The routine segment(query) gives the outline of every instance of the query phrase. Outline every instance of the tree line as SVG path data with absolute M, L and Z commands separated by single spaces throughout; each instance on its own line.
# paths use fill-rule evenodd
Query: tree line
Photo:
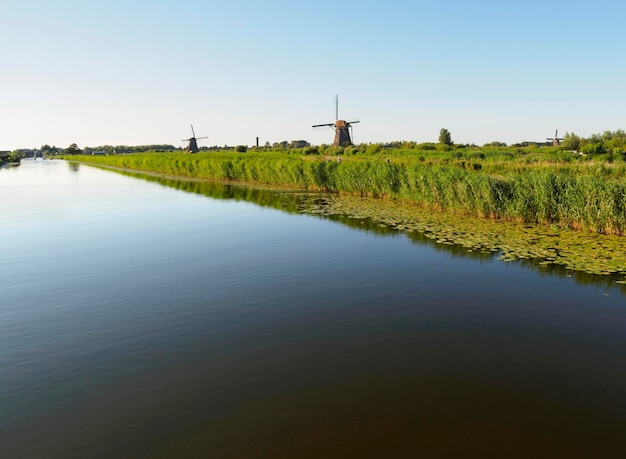
M 626 151 L 626 132 L 621 129 L 613 131 L 606 131 L 586 137 L 580 136 L 572 132 L 566 132 L 558 144 L 558 149 L 571 151 L 586 155 L 613 154 L 623 155 Z M 105 145 L 80 148 L 75 142 L 64 149 L 46 144 L 41 146 L 40 152 L 47 156 L 62 154 L 125 154 L 132 153 L 180 151 L 184 149 L 168 144 L 157 144 L 133 146 L 121 145 Z M 457 144 L 453 142 L 451 133 L 447 128 L 441 128 L 437 142 L 394 141 L 383 143 L 355 145 L 348 147 L 350 153 L 368 149 L 368 153 L 372 153 L 374 149 L 396 149 L 394 148 L 425 150 L 441 150 L 446 151 L 458 148 L 479 147 L 474 144 Z M 308 154 L 323 153 L 330 153 L 336 149 L 325 144 L 314 146 L 304 140 L 295 140 L 270 143 L 266 142 L 260 149 L 288 151 L 292 149 L 305 149 Z M 483 147 L 511 147 L 522 148 L 532 146 L 540 147 L 553 145 L 551 141 L 543 142 L 535 142 L 529 141 L 508 145 L 504 142 L 494 141 L 483 145 Z M 247 152 L 248 146 L 226 146 L 200 147 L 200 151 L 234 150 Z M 16 150 L 10 153 L 11 160 L 18 160 L 26 156 L 30 150 Z M 346 149 L 342 147 L 340 154 Z
M 581 137 L 573 133 L 566 133 L 561 141 L 560 146 L 564 149 L 575 151 L 588 155 L 609 153 L 618 154 L 622 154 L 626 149 L 626 131 L 619 129 L 615 131 L 605 131 L 602 133 L 594 134 L 587 138 Z

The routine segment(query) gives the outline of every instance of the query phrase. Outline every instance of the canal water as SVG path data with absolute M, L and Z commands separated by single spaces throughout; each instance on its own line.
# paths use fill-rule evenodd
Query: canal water
M 202 193 L 187 192 L 201 185 L 136 179 L 106 170 L 48 160 L 0 170 L 0 273 L 0 458 L 131 457 L 291 458 L 304 457 L 626 457 L 626 300 L 621 290 L 500 261 L 491 256 L 468 256 L 400 233 L 299 213 L 297 194 L 202 186 Z

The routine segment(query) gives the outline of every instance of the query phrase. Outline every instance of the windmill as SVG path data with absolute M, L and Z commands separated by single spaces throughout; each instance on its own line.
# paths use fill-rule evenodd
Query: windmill
M 347 146 L 352 145 L 351 134 L 352 129 L 352 125 L 357 123 L 360 121 L 350 121 L 340 120 L 338 116 L 338 96 L 335 96 L 335 116 L 336 120 L 335 123 L 329 123 L 323 124 L 313 125 L 313 128 L 320 127 L 332 127 L 335 131 L 335 137 L 334 141 L 333 146 L 343 146 L 343 147 Z
M 183 141 L 185 141 L 189 142 L 189 144 L 187 150 L 190 153 L 195 153 L 199 151 L 199 149 L 197 145 L 197 140 L 201 139 L 205 139 L 209 137 L 205 136 L 201 137 L 196 137 L 194 132 L 193 125 L 191 125 L 192 135 L 192 137 L 188 139 L 183 139 Z
M 555 147 L 560 145 L 560 141 L 564 140 L 562 139 L 564 138 L 558 138 L 558 129 L 557 129 L 553 138 L 546 138 L 546 140 L 552 141 L 552 145 L 555 146 Z

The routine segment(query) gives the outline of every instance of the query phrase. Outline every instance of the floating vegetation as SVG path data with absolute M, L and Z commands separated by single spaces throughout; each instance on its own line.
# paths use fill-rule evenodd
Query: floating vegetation
M 626 240 L 622 237 L 577 231 L 536 224 L 525 224 L 464 216 L 460 217 L 443 212 L 427 211 L 416 206 L 403 205 L 393 201 L 333 195 L 326 195 L 323 207 L 318 201 L 316 205 L 304 208 L 304 212 L 332 218 L 337 215 L 367 215 L 370 220 L 378 225 L 382 223 L 396 231 L 409 234 L 418 233 L 440 245 L 453 245 L 470 253 L 476 252 L 497 256 L 500 260 L 508 262 L 531 260 L 541 267 L 557 266 L 566 271 L 580 272 L 596 276 L 609 276 L 611 281 L 622 285 L 626 284 Z

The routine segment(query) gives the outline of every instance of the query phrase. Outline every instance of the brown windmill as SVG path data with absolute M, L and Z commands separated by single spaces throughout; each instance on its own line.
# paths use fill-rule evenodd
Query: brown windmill
M 360 121 L 351 121 L 339 120 L 338 113 L 338 96 L 335 96 L 335 116 L 336 120 L 335 123 L 329 123 L 323 124 L 313 125 L 314 128 L 319 127 L 332 127 L 335 131 L 335 137 L 333 145 L 334 147 L 340 146 L 344 147 L 352 145 L 351 134 L 352 129 L 352 125 L 357 123 Z
M 558 128 L 555 132 L 555 136 L 552 138 L 546 138 L 546 140 L 552 141 L 552 145 L 555 146 L 555 147 L 560 145 L 560 141 L 564 140 L 562 139 L 564 138 L 558 138 Z
M 205 136 L 201 137 L 196 137 L 194 132 L 193 125 L 191 125 L 192 135 L 192 137 L 188 139 L 183 139 L 183 141 L 185 141 L 189 142 L 187 150 L 190 153 L 195 153 L 199 151 L 198 145 L 197 144 L 197 140 L 201 139 L 205 139 L 209 137 Z

